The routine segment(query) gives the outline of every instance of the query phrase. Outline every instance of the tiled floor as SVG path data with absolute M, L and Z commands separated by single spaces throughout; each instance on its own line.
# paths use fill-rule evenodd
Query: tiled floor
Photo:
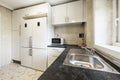
M 43 72 L 42 72 L 28 68 L 22 66 L 18 64 L 12 63 L 11 64 L 4 66 L 0 68 L 0 80 L 37 80 L 40 76 L 40 74 L 41 76 Z

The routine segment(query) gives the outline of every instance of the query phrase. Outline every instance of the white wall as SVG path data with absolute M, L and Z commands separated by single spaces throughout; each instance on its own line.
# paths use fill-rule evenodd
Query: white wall
M 71 24 L 69 25 L 56 26 L 55 29 L 55 36 L 56 38 L 58 33 L 59 37 L 66 39 L 65 40 L 65 44 L 79 44 L 79 40 L 80 42 L 79 37 L 79 33 L 84 33 L 84 26 L 80 24 Z
M 86 43 L 88 47 L 93 47 L 94 43 L 94 31 L 93 18 L 93 0 L 86 0 L 86 18 L 87 22 L 85 28 L 86 39 Z
M 94 0 L 94 26 L 95 34 L 94 32 L 95 36 L 94 34 L 95 38 L 95 44 L 99 43 L 100 44 L 112 44 L 112 25 L 113 27 L 112 22 L 113 24 L 112 19 L 112 0 Z
M 1 63 L 0 61 L 1 64 L 0 65 L 2 66 L 10 63 L 11 61 L 11 11 L 3 7 L 0 7 L 0 11 L 1 15 L 0 20 L 0 34 L 1 32 L 0 41 L 0 47 L 1 45 L 0 50 L 0 59 Z

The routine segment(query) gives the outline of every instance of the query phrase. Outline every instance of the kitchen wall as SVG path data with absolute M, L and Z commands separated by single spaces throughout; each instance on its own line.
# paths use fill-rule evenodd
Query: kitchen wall
M 11 62 L 11 14 L 12 12 L 10 10 L 0 6 L 0 66 L 8 64 Z
M 94 43 L 94 31 L 93 18 L 93 0 L 86 0 L 86 20 L 87 22 L 85 28 L 86 39 L 86 43 L 88 47 L 93 47 Z
M 80 44 L 81 39 L 79 37 L 79 33 L 84 33 L 84 25 L 78 24 L 69 24 L 71 25 L 67 25 L 57 26 L 55 28 L 55 37 L 57 37 L 58 34 L 59 36 L 58 37 L 64 38 L 65 40 L 65 44 Z

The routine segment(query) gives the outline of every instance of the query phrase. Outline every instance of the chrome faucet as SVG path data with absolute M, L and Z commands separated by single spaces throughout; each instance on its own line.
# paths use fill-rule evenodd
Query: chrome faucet
M 90 55 L 94 55 L 95 51 L 93 48 L 83 47 L 81 48 L 85 49 L 88 53 L 89 52 Z

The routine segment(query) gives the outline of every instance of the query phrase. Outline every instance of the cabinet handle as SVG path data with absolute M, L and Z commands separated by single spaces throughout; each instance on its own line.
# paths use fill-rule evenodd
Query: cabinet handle
M 29 47 L 32 48 L 32 36 L 30 36 L 29 39 Z
M 32 56 L 32 49 L 29 49 L 29 56 Z

